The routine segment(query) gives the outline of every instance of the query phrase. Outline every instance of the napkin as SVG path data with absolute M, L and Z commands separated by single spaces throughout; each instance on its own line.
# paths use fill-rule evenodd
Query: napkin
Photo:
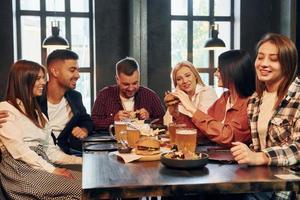
M 153 156 L 155 155 L 148 156 L 138 155 L 134 153 L 134 149 L 133 148 L 133 152 L 129 153 L 122 153 L 122 154 L 117 151 L 111 152 L 110 154 L 116 155 L 123 159 L 124 162 L 127 163 L 135 161 L 140 159 L 143 158 L 143 159 L 148 158 L 152 156 Z M 161 147 L 160 149 L 161 153 L 171 152 L 170 148 Z M 149 160 L 151 159 L 146 159 Z
M 115 152 L 110 152 L 113 154 L 118 156 L 122 158 L 125 163 L 127 163 L 132 162 L 141 158 L 143 156 L 139 155 L 138 155 L 134 153 L 124 153 L 126 154 L 122 153 L 122 154 L 117 151 L 113 151 Z

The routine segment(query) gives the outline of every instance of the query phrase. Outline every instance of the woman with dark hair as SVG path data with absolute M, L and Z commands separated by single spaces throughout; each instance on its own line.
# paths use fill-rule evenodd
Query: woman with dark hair
M 235 142 L 231 150 L 235 159 L 239 164 L 258 165 L 267 165 L 284 166 L 293 165 L 300 162 L 300 79 L 296 77 L 298 58 L 297 50 L 293 42 L 285 36 L 279 34 L 269 33 L 260 40 L 257 45 L 257 53 L 255 63 L 256 75 L 256 91 L 249 100 L 248 113 L 251 128 L 252 142 L 251 150 L 247 145 L 240 142 Z M 290 193 L 276 193 L 275 195 L 282 197 L 282 199 L 289 199 Z
M 251 61 L 250 55 L 246 52 L 242 50 L 231 50 L 221 54 L 219 57 L 219 66 L 214 75 L 218 78 L 218 86 L 229 89 L 208 109 L 207 114 L 196 108 L 187 95 L 181 90 L 177 88 L 173 95 L 179 98 L 182 106 L 184 107 L 187 112 L 180 114 L 182 115 L 175 120 L 180 123 L 185 123 L 189 126 L 196 126 L 198 129 L 198 135 L 201 137 L 205 137 L 210 140 L 221 145 L 227 146 L 231 146 L 233 141 L 249 142 L 250 138 L 250 129 L 247 116 L 247 107 L 248 97 L 251 96 L 255 89 L 255 76 L 254 67 Z
M 78 157 L 65 154 L 56 146 L 53 143 L 46 117 L 42 113 L 37 102 L 36 97 L 41 95 L 46 82 L 45 79 L 46 71 L 44 67 L 34 62 L 24 60 L 20 60 L 12 65 L 9 74 L 6 101 L 0 103 L 0 110 L 6 110 L 9 115 L 0 129 L 0 148 L 2 156 L 0 164 L 0 180 L 3 187 L 10 199 L 80 199 L 81 191 L 81 173 L 57 167 L 53 164 L 82 164 L 82 159 Z

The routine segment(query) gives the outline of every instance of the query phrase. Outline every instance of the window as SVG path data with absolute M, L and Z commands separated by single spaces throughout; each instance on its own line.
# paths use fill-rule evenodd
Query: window
M 53 49 L 50 50 L 42 49 L 42 43 L 45 38 L 51 35 L 51 22 L 59 22 L 60 27 L 60 31 L 59 35 L 67 39 L 70 44 L 70 49 L 79 54 L 80 78 L 77 84 L 77 90 L 81 92 L 83 98 L 83 102 L 89 114 L 94 97 L 94 87 L 92 83 L 94 82 L 94 68 L 93 39 L 93 8 L 93 0 L 16 0 L 16 14 L 17 36 L 17 53 L 18 59 L 26 59 L 35 61 L 39 63 L 45 64 L 45 58 Z
M 232 48 L 233 46 L 233 32 L 234 34 L 233 25 L 234 17 L 233 8 L 234 0 L 171 0 L 171 64 L 173 68 L 176 63 L 182 60 L 188 60 L 193 63 L 199 72 L 202 79 L 207 85 L 214 85 L 215 83 L 214 74 L 217 63 L 218 56 L 223 52 Z M 208 51 L 203 48 L 205 42 L 209 37 L 209 26 L 214 23 L 219 25 L 219 36 L 225 43 L 226 49 L 215 51 Z

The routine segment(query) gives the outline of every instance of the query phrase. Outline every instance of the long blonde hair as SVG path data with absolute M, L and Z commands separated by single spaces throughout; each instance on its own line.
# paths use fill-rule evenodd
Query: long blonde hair
M 187 61 L 182 61 L 178 63 L 177 63 L 173 69 L 171 73 L 172 75 L 172 80 L 175 87 L 177 86 L 176 77 L 177 72 L 183 67 L 186 67 L 190 69 L 193 74 L 196 78 L 196 83 L 201 84 L 199 85 L 205 86 L 205 85 L 202 80 L 196 68 L 195 67 L 191 62 Z

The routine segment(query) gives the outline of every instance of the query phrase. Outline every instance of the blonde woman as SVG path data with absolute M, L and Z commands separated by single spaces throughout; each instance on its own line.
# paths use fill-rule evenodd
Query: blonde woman
M 185 108 L 185 112 L 179 111 L 180 114 L 176 118 L 176 122 L 184 123 L 190 126 L 195 126 L 198 130 L 198 136 L 201 137 L 201 141 L 207 139 L 223 146 L 231 147 L 233 141 L 249 142 L 251 137 L 250 133 L 250 129 L 247 116 L 247 105 L 249 98 L 253 93 L 255 89 L 255 74 L 254 67 L 249 54 L 245 51 L 241 50 L 232 50 L 222 53 L 219 57 L 218 68 L 215 75 L 218 79 L 218 86 L 229 90 L 225 91 L 219 99 L 209 108 L 207 114 L 195 106 L 187 94 L 182 89 L 178 88 L 176 90 L 172 95 L 176 96 L 180 100 L 180 104 Z
M 206 113 L 209 107 L 217 100 L 217 96 L 214 88 L 205 85 L 202 80 L 197 70 L 191 62 L 187 61 L 182 61 L 178 63 L 173 69 L 171 75 L 172 73 L 172 80 L 175 87 L 180 89 L 188 95 L 195 107 L 202 111 Z M 178 112 L 174 112 L 173 107 L 169 107 L 164 117 L 164 121 L 166 125 L 172 121 L 174 121 L 173 117 L 175 117 Z M 178 111 L 185 113 L 186 111 L 184 107 L 178 104 Z

